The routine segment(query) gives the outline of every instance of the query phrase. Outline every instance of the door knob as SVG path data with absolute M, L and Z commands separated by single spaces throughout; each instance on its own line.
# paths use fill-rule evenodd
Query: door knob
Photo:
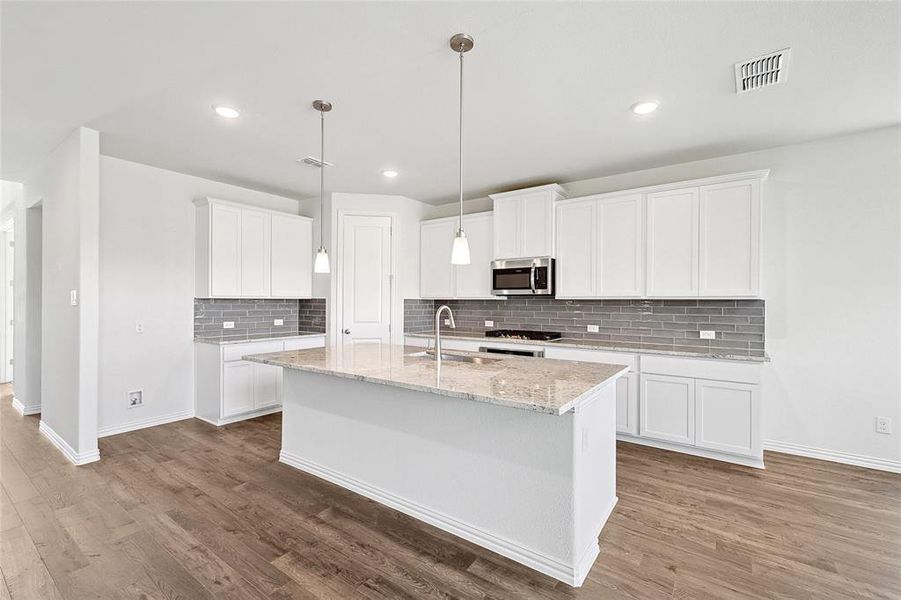
M 351 333 L 350 329 L 344 329 L 343 332 L 345 334 L 349 334 Z

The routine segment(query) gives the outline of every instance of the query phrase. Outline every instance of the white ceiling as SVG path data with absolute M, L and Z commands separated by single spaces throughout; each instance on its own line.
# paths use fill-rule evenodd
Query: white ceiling
M 19 181 L 73 129 L 81 124 L 101 131 L 101 153 L 294 197 L 318 195 L 318 170 L 295 163 L 296 158 L 319 153 L 318 115 L 309 105 L 317 97 L 333 101 L 335 108 L 327 117 L 326 159 L 335 163 L 326 184 L 333 191 L 401 194 L 436 204 L 455 199 L 457 187 L 457 59 L 446 43 L 459 30 L 475 36 L 475 49 L 467 55 L 467 198 L 549 181 L 566 181 L 786 144 L 901 122 L 901 3 L 723 2 L 287 3 L 218 2 L 2 3 L 2 145 L 0 177 Z M 740 96 L 734 94 L 733 63 L 791 45 L 792 63 L 785 84 Z M 637 117 L 628 110 L 635 101 L 658 98 L 662 108 L 648 117 Z M 219 102 L 240 108 L 243 116 L 230 122 L 215 115 L 210 106 Z M 394 181 L 379 175 L 387 166 L 401 171 Z

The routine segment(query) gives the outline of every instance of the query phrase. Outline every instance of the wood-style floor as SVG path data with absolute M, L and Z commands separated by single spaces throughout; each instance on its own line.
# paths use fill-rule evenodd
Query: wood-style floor
M 0 599 L 85 598 L 207 599 L 416 598 L 654 599 L 659 598 L 901 598 L 901 476 L 770 453 L 765 472 L 624 444 L 618 447 L 618 504 L 600 539 L 601 554 L 582 589 L 573 589 L 434 528 L 277 462 L 280 417 L 275 415 L 220 428 L 191 420 L 101 439 L 101 462 L 74 468 L 38 432 L 38 418 L 17 416 L 10 406 L 9 388 L 4 387 L 0 417 L 0 484 Z

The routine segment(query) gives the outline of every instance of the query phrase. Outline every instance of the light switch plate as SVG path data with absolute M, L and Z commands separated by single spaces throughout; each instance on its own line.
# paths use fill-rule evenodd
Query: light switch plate
M 594 333 L 598 333 L 599 331 L 599 326 L 597 325 L 587 325 L 587 332 Z
M 284 320 L 282 319 L 274 319 L 273 323 L 275 327 L 276 326 L 283 326 L 284 324 Z
M 77 306 L 78 304 L 78 294 L 77 290 L 72 289 L 74 290 L 70 290 L 70 305 L 73 306 Z
M 226 321 L 224 322 L 223 323 L 223 328 L 226 329 L 233 329 L 235 325 L 234 321 Z
M 716 339 L 716 332 L 712 330 L 701 330 L 700 333 L 700 339 L 704 339 L 711 340 Z

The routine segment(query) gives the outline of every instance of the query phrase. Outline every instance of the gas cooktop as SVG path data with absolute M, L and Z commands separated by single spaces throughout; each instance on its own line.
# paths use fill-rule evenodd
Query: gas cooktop
M 493 337 L 510 339 L 548 341 L 554 340 L 562 338 L 562 332 L 539 331 L 504 329 L 490 330 L 485 332 L 486 337 Z

